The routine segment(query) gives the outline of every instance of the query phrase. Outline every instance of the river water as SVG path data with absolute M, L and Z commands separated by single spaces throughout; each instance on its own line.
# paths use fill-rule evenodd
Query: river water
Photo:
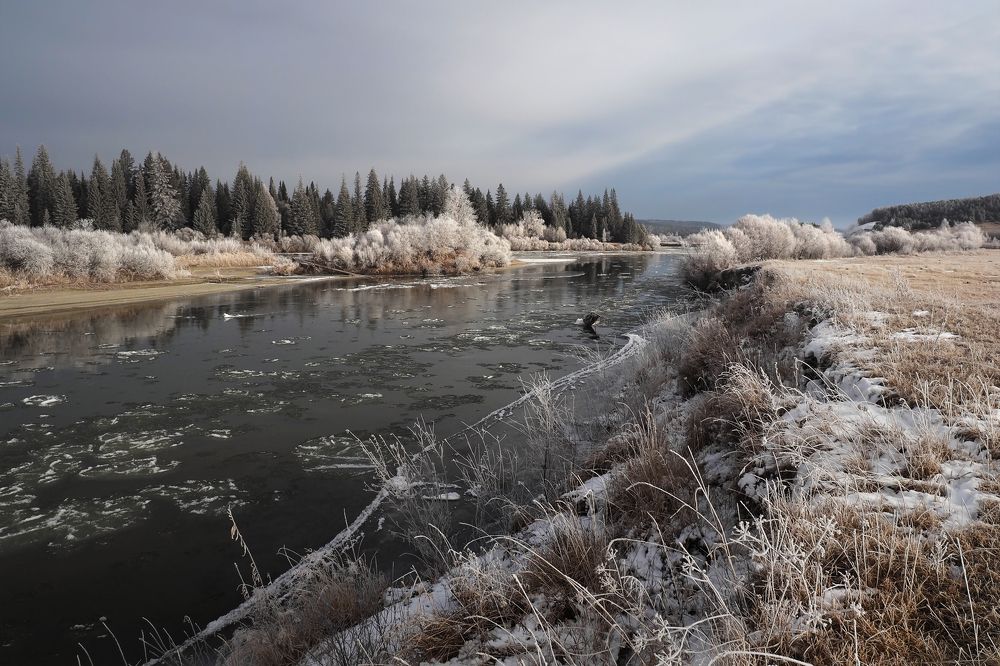
M 96 664 L 121 663 L 110 629 L 132 664 L 142 657 L 138 635 L 148 622 L 181 640 L 190 621 L 201 626 L 241 602 L 235 565 L 242 552 L 229 539 L 229 506 L 262 571 L 274 578 L 288 567 L 287 555 L 320 547 L 357 515 L 371 498 L 372 473 L 354 437 L 405 435 L 409 425 L 422 418 L 444 437 L 518 397 L 522 379 L 542 370 L 555 377 L 581 367 L 581 348 L 608 350 L 652 312 L 681 299 L 674 253 L 570 257 L 532 254 L 531 259 L 549 260 L 500 272 L 454 278 L 315 281 L 93 312 L 40 325 L 9 327 L 0 338 L 0 664 L 74 664 L 85 648 Z M 603 315 L 598 340 L 573 322 L 591 310 Z

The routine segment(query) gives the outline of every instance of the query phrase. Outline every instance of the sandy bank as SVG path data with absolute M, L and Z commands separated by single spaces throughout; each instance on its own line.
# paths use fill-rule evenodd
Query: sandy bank
M 205 295 L 284 284 L 298 278 L 275 277 L 259 275 L 257 268 L 191 269 L 191 277 L 174 280 L 153 281 L 100 285 L 46 287 L 0 296 L 0 324 L 19 322 L 28 319 L 36 321 L 53 316 L 63 316 L 90 309 Z

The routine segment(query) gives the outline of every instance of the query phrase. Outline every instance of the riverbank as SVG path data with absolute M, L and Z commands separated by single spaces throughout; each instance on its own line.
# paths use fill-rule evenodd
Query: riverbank
M 53 317 L 62 317 L 93 309 L 152 302 L 286 284 L 295 279 L 261 274 L 257 268 L 249 267 L 221 268 L 194 268 L 189 268 L 190 276 L 177 279 L 74 286 L 44 286 L 22 289 L 0 296 L 0 327 L 7 324 L 40 321 Z
M 999 658 L 1000 622 L 994 599 L 1000 580 L 993 563 L 1000 544 L 1000 429 L 996 331 L 1000 329 L 1000 287 L 989 252 L 765 263 L 750 285 L 711 303 L 695 315 L 661 317 L 642 329 L 643 350 L 595 384 L 603 398 L 574 409 L 566 394 L 539 390 L 523 429 L 531 448 L 510 460 L 499 445 L 478 450 L 476 472 L 462 478 L 478 507 L 501 506 L 509 529 L 462 552 L 441 551 L 436 575 L 400 586 L 348 565 L 318 577 L 312 586 L 257 609 L 252 625 L 235 635 L 228 663 L 249 663 L 264 646 L 283 663 L 331 664 L 389 660 L 461 664 L 514 663 L 688 663 L 706 659 L 726 663 L 892 664 L 955 661 L 990 664 Z M 433 464 L 388 466 L 384 487 L 403 505 L 434 505 Z M 330 623 L 315 614 L 317 600 L 345 592 L 345 572 L 354 572 L 376 604 L 359 604 Z M 562 479 L 521 476 L 535 465 L 537 460 L 557 461 Z M 526 498 L 515 482 L 535 483 Z

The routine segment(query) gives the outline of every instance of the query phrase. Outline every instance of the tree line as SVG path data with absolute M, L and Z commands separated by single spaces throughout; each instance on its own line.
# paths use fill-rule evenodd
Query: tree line
M 336 195 L 328 188 L 321 194 L 315 183 L 304 184 L 300 179 L 290 193 L 284 181 L 258 178 L 241 162 L 232 181 L 212 180 L 204 166 L 188 173 L 159 153 L 150 153 L 139 163 L 126 148 L 107 167 L 97 155 L 89 172 L 55 171 L 45 145 L 41 145 L 27 170 L 19 146 L 13 164 L 0 158 L 0 218 L 20 225 L 70 227 L 80 218 L 89 219 L 96 229 L 125 232 L 142 229 L 176 230 L 190 227 L 208 236 L 219 234 L 241 238 L 310 234 L 330 238 L 363 232 L 376 220 L 426 214 L 441 215 L 451 183 L 443 174 L 437 178 L 408 176 L 397 185 L 394 177 L 380 178 L 373 168 L 364 183 L 360 173 L 355 173 L 352 184 L 343 176 Z M 621 210 L 614 188 L 585 198 L 582 191 L 567 205 L 563 193 L 510 195 L 502 184 L 484 193 L 466 179 L 463 188 L 481 224 L 494 228 L 518 222 L 528 211 L 537 211 L 547 225 L 564 230 L 569 238 L 582 237 L 619 242 L 641 242 L 645 234 L 632 215 Z
M 878 208 L 859 218 L 858 223 L 863 224 L 875 222 L 877 227 L 888 226 L 899 226 L 913 230 L 918 230 L 938 227 L 946 219 L 952 222 L 1000 222 L 1000 193 L 977 197 L 895 205 Z

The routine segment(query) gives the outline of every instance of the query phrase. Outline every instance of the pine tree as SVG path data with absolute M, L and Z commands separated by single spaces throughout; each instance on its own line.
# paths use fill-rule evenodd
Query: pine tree
M 54 225 L 63 228 L 71 228 L 77 219 L 77 212 L 76 205 L 68 175 L 64 172 L 55 178 L 52 194 L 52 203 L 51 220 Z
M 514 201 L 512 205 L 512 216 L 514 220 L 520 220 L 523 216 L 524 210 L 520 194 L 518 192 L 515 196 Z
M 234 237 L 241 237 L 253 229 L 252 218 L 254 211 L 254 198 L 255 190 L 252 176 L 246 166 L 241 162 L 233 182 L 232 195 L 232 217 L 231 232 Z M 237 228 L 240 234 L 235 233 Z
M 53 216 L 52 211 L 54 204 L 53 197 L 56 177 L 46 149 L 44 145 L 40 145 L 33 160 L 32 165 L 27 177 L 32 225 L 38 226 L 44 225 L 47 218 L 50 222 Z M 50 213 L 46 216 L 46 211 Z
M 351 232 L 353 224 L 354 216 L 353 207 L 350 194 L 346 183 L 346 179 L 342 176 L 342 181 L 336 203 L 333 225 L 333 235 L 339 237 L 347 236 Z
M 390 178 L 386 196 L 386 203 L 388 214 L 394 218 L 398 218 L 400 214 L 397 193 L 394 181 L 394 178 Z
M 425 174 L 419 183 L 417 191 L 420 208 L 420 213 L 426 213 L 432 211 L 432 203 L 431 184 L 427 175 Z
M 149 197 L 146 185 L 147 178 L 144 167 L 136 177 L 136 187 L 135 194 L 133 199 L 134 209 L 133 229 L 143 229 L 150 224 L 151 217 L 149 203 Z
M 217 225 L 215 196 L 212 190 L 211 185 L 209 187 L 202 189 L 199 202 L 193 217 L 193 228 L 208 237 L 212 237 L 218 232 Z
M 431 183 L 430 190 L 430 199 L 429 203 L 430 211 L 434 216 L 440 216 L 444 209 L 448 190 L 450 186 L 446 177 L 442 174 L 435 181 Z
M 14 182 L 13 217 L 11 221 L 16 224 L 25 225 L 30 224 L 30 201 L 28 184 L 25 173 L 25 169 L 20 147 L 17 145 L 13 177 Z
M 150 220 L 157 229 L 168 230 L 179 228 L 183 222 L 181 207 L 176 190 L 173 184 L 172 172 L 168 162 L 158 155 L 153 161 L 151 174 L 149 174 L 150 185 L 149 200 Z
M 557 229 L 561 229 L 568 234 L 572 231 L 569 228 L 569 215 L 564 200 L 563 195 L 554 191 L 551 196 L 552 226 Z
M 128 176 L 126 172 L 126 165 L 121 158 L 113 160 L 110 178 L 110 188 L 109 195 L 114 207 L 117 211 L 117 220 L 112 223 L 114 228 L 119 231 L 124 229 L 125 224 L 124 217 L 128 202 L 128 193 L 129 187 L 128 180 Z
M 132 200 L 128 200 L 125 211 L 123 215 L 123 231 L 128 233 L 138 228 L 139 224 L 138 215 L 135 204 Z
M 292 195 L 288 226 L 289 234 L 301 236 L 309 234 L 315 235 L 317 231 L 313 208 L 309 195 L 300 179 Z
M 15 196 L 14 189 L 14 178 L 8 161 L 4 159 L 0 159 L 0 220 L 13 221 L 14 215 L 14 202 Z
M 88 214 L 97 230 L 121 231 L 121 214 L 109 174 L 99 157 L 95 156 L 91 174 L 88 195 Z
M 352 200 L 352 204 L 354 215 L 352 230 L 355 233 L 361 233 L 367 229 L 367 222 L 363 196 L 362 191 L 360 173 L 356 171 L 354 182 L 354 194 Z
M 495 210 L 495 226 L 510 224 L 513 222 L 508 196 L 503 185 L 499 184 L 497 189 L 495 202 L 494 206 Z
M 496 210 L 491 191 L 487 189 L 485 200 L 485 204 L 487 212 L 486 220 L 489 227 L 496 227 L 497 223 Z
M 475 188 L 469 195 L 470 201 L 473 207 L 478 223 L 485 225 L 489 225 L 489 209 L 485 197 L 479 188 Z
M 372 168 L 369 174 L 365 191 L 365 211 L 366 221 L 368 225 L 386 218 L 382 191 L 376 171 Z
M 255 196 L 255 209 L 253 217 L 253 236 L 273 239 L 280 233 L 280 215 L 275 201 L 267 188 L 263 185 L 262 181 L 257 180 Z
M 230 225 L 232 218 L 232 208 L 230 188 L 228 182 L 223 184 L 217 178 L 215 190 L 216 222 L 220 232 L 225 235 L 231 232 Z
M 419 215 L 421 211 L 419 197 L 419 186 L 415 177 L 411 175 L 409 178 L 404 180 L 401 185 L 399 195 L 399 216 L 402 217 Z
M 336 201 L 330 189 L 326 189 L 320 201 L 321 232 L 323 237 L 332 237 L 334 228 L 336 211 Z

